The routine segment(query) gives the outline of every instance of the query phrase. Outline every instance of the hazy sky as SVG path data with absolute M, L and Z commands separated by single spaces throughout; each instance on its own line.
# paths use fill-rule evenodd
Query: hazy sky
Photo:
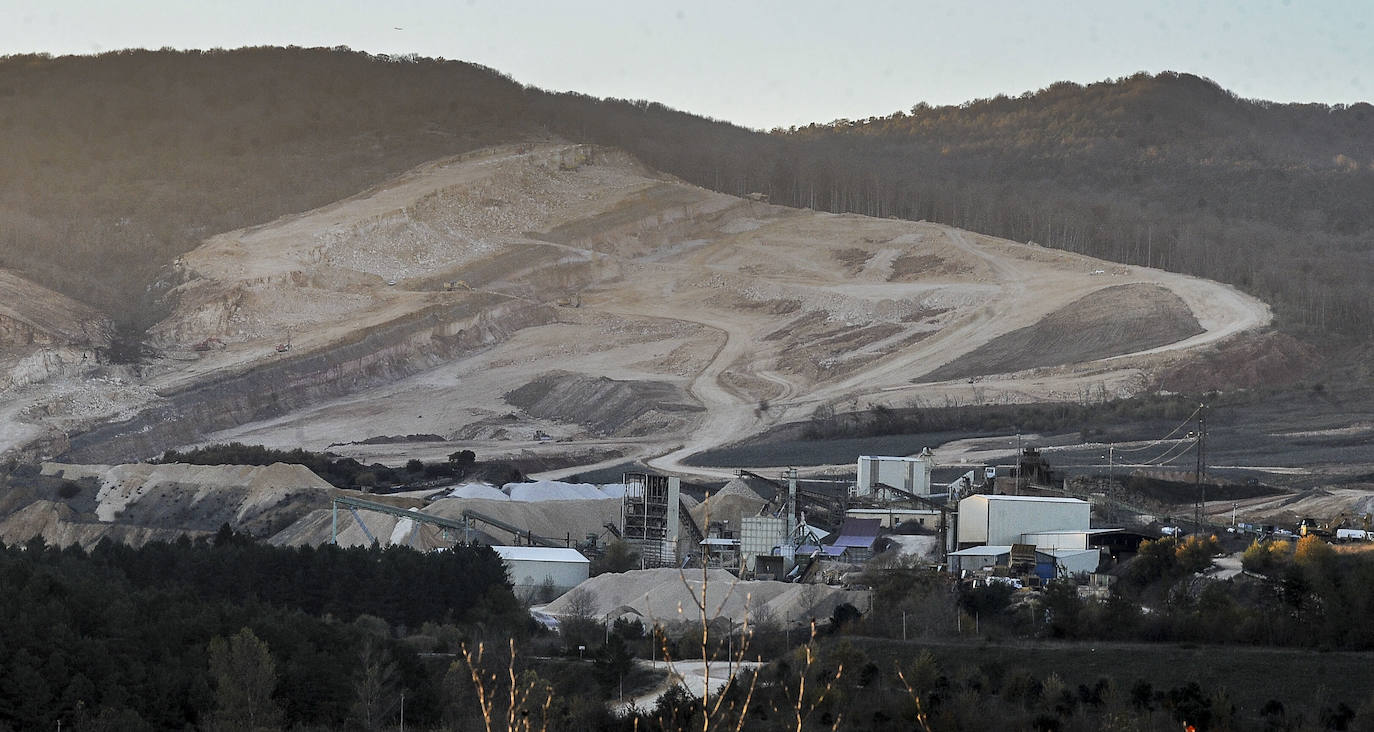
M 885 114 L 923 101 L 940 104 L 1038 89 L 1060 79 L 1087 82 L 1144 71 L 1177 70 L 1206 76 L 1244 97 L 1335 103 L 1374 101 L 1374 3 L 1369 0 L 1163 0 L 1159 2 L 966 0 L 890 2 L 755 2 L 699 0 L 689 3 L 640 1 L 526 2 L 518 0 L 379 0 L 368 2 L 313 0 L 0 0 L 0 53 L 92 53 L 123 48 L 229 48 L 251 45 L 345 46 L 374 53 L 413 54 L 477 62 L 505 72 L 518 81 L 550 89 L 663 102 L 669 106 L 758 128 Z

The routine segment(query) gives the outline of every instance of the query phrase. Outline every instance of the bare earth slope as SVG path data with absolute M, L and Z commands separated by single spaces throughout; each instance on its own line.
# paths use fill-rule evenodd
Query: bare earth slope
M 1170 344 L 1201 333 L 1201 328 L 1183 300 L 1168 290 L 1157 285 L 1135 284 L 1104 288 L 1061 308 L 1033 325 L 997 337 L 959 360 L 947 364 L 925 376 L 924 380 L 933 381 L 1001 373 L 1045 366 L 1056 366 L 1094 360 Z
M 1265 305 L 1217 283 L 967 233 L 939 225 L 798 210 L 717 194 L 656 173 L 616 150 L 551 143 L 497 148 L 424 165 L 380 187 L 320 209 L 211 238 L 174 264 L 173 314 L 152 331 L 163 356 L 139 382 L 156 396 L 130 397 L 140 416 L 73 436 L 70 459 L 108 462 L 143 457 L 169 447 L 228 440 L 317 449 L 379 435 L 440 434 L 491 457 L 613 447 L 667 470 L 683 470 L 682 457 L 806 415 L 822 404 L 900 402 L 979 389 L 988 397 L 1016 401 L 1057 398 L 1091 385 L 1126 393 L 1140 383 L 1140 372 L 1176 361 L 1183 352 L 1269 323 Z M 1091 313 L 1096 334 L 1059 333 L 1054 351 L 1072 356 L 1068 364 L 1040 355 L 1021 360 L 989 343 L 1023 328 L 1057 329 L 1066 315 Z M 452 443 L 343 447 L 363 459 L 437 458 L 455 449 Z M 1101 332 L 1162 318 L 1179 325 L 1148 338 L 1102 338 Z M 965 358 L 984 376 L 976 386 L 940 375 L 973 373 Z M 213 336 L 207 351 L 192 347 Z

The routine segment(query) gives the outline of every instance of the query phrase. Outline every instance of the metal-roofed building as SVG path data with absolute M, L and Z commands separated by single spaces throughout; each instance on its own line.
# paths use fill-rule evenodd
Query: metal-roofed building
M 517 595 L 538 591 L 547 584 L 551 584 L 554 591 L 561 594 L 587 580 L 589 576 L 589 560 L 575 549 L 563 548 L 512 546 L 491 546 L 493 550 L 500 556 L 507 569 Z
M 957 531 L 958 544 L 962 548 L 978 545 L 1008 546 L 1015 543 L 1022 543 L 1022 535 L 1058 531 L 1087 531 L 1090 527 L 1090 504 L 1080 499 L 1061 497 L 991 495 L 978 494 L 960 500 Z
M 1099 550 L 1051 549 L 1043 550 L 1037 549 L 1034 554 L 1037 574 L 1047 578 L 1063 574 L 1093 573 L 1099 565 L 1101 556 Z M 1013 548 L 1009 545 L 982 545 L 972 547 L 948 554 L 948 571 L 957 575 L 964 571 L 983 572 L 995 567 L 1005 567 L 1009 565 Z
M 849 561 L 864 561 L 872 557 L 873 552 L 872 548 L 881 527 L 881 521 L 877 519 L 846 518 L 838 531 L 838 536 L 828 545 L 834 548 L 839 548 L 843 550 L 843 554 Z
M 1048 531 L 1028 532 L 1022 534 L 1021 543 L 1033 544 L 1039 549 L 1052 549 L 1083 550 L 1089 548 L 1091 538 L 1120 531 L 1114 528 L 1100 528 L 1096 529 L 1065 529 Z

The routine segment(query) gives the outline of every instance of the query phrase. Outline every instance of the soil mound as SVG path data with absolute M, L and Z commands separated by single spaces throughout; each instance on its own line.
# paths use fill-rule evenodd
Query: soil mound
M 54 543 L 93 544 L 104 536 L 136 543 L 159 538 L 169 539 L 183 534 L 196 535 L 214 532 L 225 524 L 256 535 L 267 535 L 327 505 L 335 489 L 304 466 L 280 463 L 264 466 L 235 465 L 135 464 L 109 466 L 44 463 L 41 474 L 71 480 L 92 479 L 98 486 L 92 505 L 88 497 L 79 497 L 49 512 L 36 504 L 11 516 L 44 517 L 45 524 L 25 529 L 30 537 L 36 533 L 54 537 Z
M 747 479 L 737 477 L 726 484 L 720 491 L 709 496 L 703 501 L 688 510 L 697 525 L 705 528 L 709 522 L 728 522 L 728 526 L 738 530 L 742 523 L 742 517 L 755 516 L 770 502 L 751 486 Z
M 1185 302 L 1171 291 L 1153 284 L 1133 284 L 1109 287 L 1090 294 L 1056 311 L 1035 324 L 1000 336 L 960 358 L 923 376 L 921 381 L 937 381 L 1010 372 L 1087 361 L 1149 349 L 1183 340 L 1204 331 Z
M 505 401 L 536 417 L 581 425 L 598 434 L 620 436 L 639 436 L 661 431 L 676 431 L 704 409 L 675 386 L 662 381 L 626 381 L 555 370 L 505 394 Z

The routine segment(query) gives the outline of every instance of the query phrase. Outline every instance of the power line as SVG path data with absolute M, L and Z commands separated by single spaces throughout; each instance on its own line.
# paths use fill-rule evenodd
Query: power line
M 1189 424 L 1198 414 L 1203 407 L 1199 406 L 1185 419 L 1165 436 L 1137 448 L 1116 448 L 1116 452 L 1140 452 L 1151 448 L 1168 440 Z

